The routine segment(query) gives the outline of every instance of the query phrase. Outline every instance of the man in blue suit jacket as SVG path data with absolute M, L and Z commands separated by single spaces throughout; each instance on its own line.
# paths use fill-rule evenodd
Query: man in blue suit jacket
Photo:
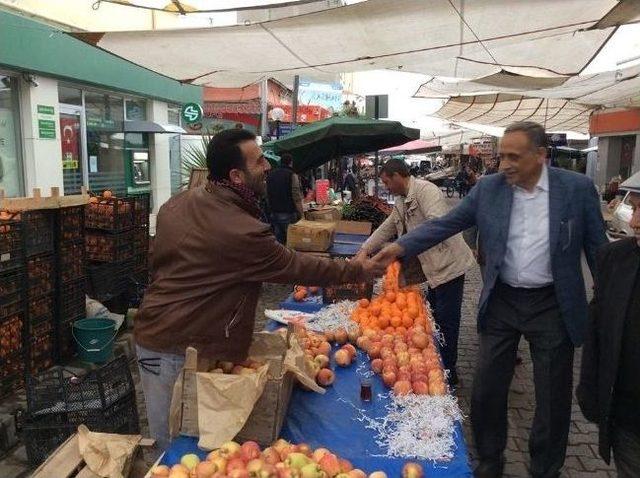
M 474 473 L 478 477 L 500 477 L 504 466 L 503 454 L 507 437 L 507 398 L 521 335 L 529 341 L 534 370 L 536 408 L 529 442 L 531 461 L 530 471 L 534 477 L 557 477 L 564 462 L 571 412 L 573 359 L 574 347 L 582 344 L 587 317 L 587 301 L 581 266 L 581 252 L 585 253 L 590 269 L 594 270 L 596 248 L 606 242 L 605 230 L 596 189 L 590 179 L 581 175 L 547 166 L 545 129 L 536 123 L 523 122 L 509 125 L 500 143 L 500 173 L 483 178 L 460 204 L 447 215 L 424 223 L 378 253 L 376 259 L 385 265 L 398 258 L 415 256 L 475 224 L 479 232 L 479 248 L 484 260 L 483 276 L 484 284 L 479 303 L 478 326 L 480 337 L 479 361 L 474 380 L 471 410 L 471 419 L 480 462 Z

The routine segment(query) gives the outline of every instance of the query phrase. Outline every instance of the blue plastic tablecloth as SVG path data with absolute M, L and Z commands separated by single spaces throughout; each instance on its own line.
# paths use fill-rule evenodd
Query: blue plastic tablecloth
M 322 289 L 320 289 L 320 292 L 316 295 L 305 298 L 303 301 L 298 302 L 293 299 L 293 293 L 290 294 L 284 301 L 280 303 L 280 308 L 287 310 L 294 310 L 309 313 L 315 313 L 322 309 L 323 305 L 322 293 Z
M 389 393 L 378 376 L 372 377 L 373 401 L 364 403 L 360 399 L 360 379 L 370 371 L 366 355 L 359 351 L 357 361 L 349 368 L 336 368 L 336 381 L 323 395 L 294 388 L 286 418 L 280 436 L 294 443 L 306 443 L 314 448 L 325 447 L 351 462 L 357 467 L 368 473 L 378 470 L 385 471 L 390 478 L 400 478 L 402 466 L 411 459 L 384 457 L 384 450 L 380 448 L 375 439 L 375 432 L 365 427 L 365 423 L 359 420 L 361 410 L 369 418 L 377 419 L 385 416 Z M 468 461 L 466 444 L 463 437 L 461 424 L 457 423 L 454 430 L 455 456 L 449 463 L 441 463 L 421 462 L 424 469 L 426 478 L 455 478 L 472 476 Z M 183 454 L 197 451 L 197 438 L 179 437 L 172 444 L 162 460 L 163 464 L 175 464 Z M 268 331 L 277 328 L 278 324 L 270 322 L 267 327 Z M 205 452 L 199 451 L 200 456 L 206 456 Z
M 331 256 L 354 256 L 358 251 L 363 243 L 370 237 L 366 235 L 348 234 L 336 233 L 334 239 L 334 243 L 328 251 Z

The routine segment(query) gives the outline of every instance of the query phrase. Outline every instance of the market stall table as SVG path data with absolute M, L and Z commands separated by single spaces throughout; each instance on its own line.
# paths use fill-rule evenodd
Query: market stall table
M 386 406 L 390 403 L 389 393 L 379 376 L 372 374 L 367 356 L 359 350 L 357 360 L 351 367 L 345 368 L 335 367 L 336 379 L 333 385 L 328 387 L 324 395 L 305 391 L 299 388 L 294 389 L 283 428 L 280 435 L 293 443 L 307 443 L 313 448 L 324 447 L 352 462 L 354 466 L 362 469 L 368 473 L 379 470 L 386 472 L 389 478 L 400 477 L 402 466 L 409 461 L 416 461 L 409 458 L 386 457 L 384 449 L 376 442 L 376 432 L 368 428 L 363 416 L 376 420 L 384 417 L 387 413 Z M 453 459 L 448 462 L 431 462 L 421 461 L 426 477 L 463 477 L 472 476 L 468 461 L 467 451 L 461 425 L 458 421 L 453 432 L 455 447 Z M 198 438 L 192 437 L 180 437 L 174 440 L 162 459 L 162 464 L 173 464 L 179 461 L 181 456 L 187 453 L 197 453 L 204 458 L 207 453 L 197 449 Z M 373 397 L 372 402 L 363 402 L 360 398 L 360 381 L 364 376 L 371 377 Z M 274 330 L 282 325 L 271 320 L 267 325 L 266 330 Z

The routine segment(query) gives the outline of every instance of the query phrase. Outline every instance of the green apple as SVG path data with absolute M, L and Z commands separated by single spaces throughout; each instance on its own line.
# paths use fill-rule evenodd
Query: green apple
M 195 468 L 198 463 L 200 463 L 200 460 L 198 456 L 194 454 L 189 454 L 182 456 L 180 463 L 184 466 L 190 471 L 194 468 Z
M 301 468 L 301 478 L 320 478 L 322 473 L 321 468 L 315 463 L 309 463 Z
M 287 458 L 285 463 L 291 468 L 296 469 L 301 469 L 305 466 L 309 464 L 311 460 L 307 456 L 302 453 L 296 453 L 298 452 L 289 454 Z

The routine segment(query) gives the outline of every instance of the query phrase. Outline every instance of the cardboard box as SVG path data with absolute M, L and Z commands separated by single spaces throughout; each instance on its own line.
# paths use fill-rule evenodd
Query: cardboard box
M 347 234 L 364 235 L 371 236 L 372 228 L 372 223 L 363 221 L 364 222 L 356 221 L 341 221 L 343 220 L 337 222 L 336 227 L 336 233 Z
M 289 225 L 287 236 L 287 246 L 295 250 L 313 252 L 324 252 L 328 250 L 333 243 L 335 228 L 335 223 L 302 220 L 294 224 Z
M 312 221 L 319 221 L 332 222 L 339 221 L 342 216 L 341 209 L 337 207 L 327 206 L 319 208 L 313 209 L 305 212 L 305 219 Z

